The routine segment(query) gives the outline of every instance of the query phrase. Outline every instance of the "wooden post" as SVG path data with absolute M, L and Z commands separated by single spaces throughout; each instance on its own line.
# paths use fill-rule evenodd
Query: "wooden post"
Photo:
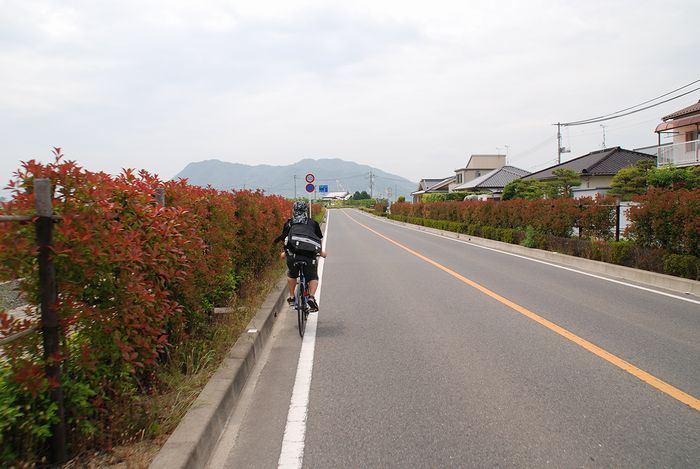
M 49 460 L 53 464 L 64 463 L 67 459 L 64 398 L 61 380 L 61 364 L 59 348 L 59 323 L 56 308 L 57 297 L 55 273 L 51 252 L 53 217 L 50 179 L 35 179 L 34 184 L 34 190 L 37 219 L 36 224 L 41 307 L 41 323 L 42 327 L 45 365 L 45 372 L 50 385 L 49 390 L 50 399 L 57 404 L 58 422 L 52 426 L 51 431 Z
M 155 189 L 155 193 L 156 201 L 157 205 L 164 207 L 165 207 L 165 188 L 161 187 Z

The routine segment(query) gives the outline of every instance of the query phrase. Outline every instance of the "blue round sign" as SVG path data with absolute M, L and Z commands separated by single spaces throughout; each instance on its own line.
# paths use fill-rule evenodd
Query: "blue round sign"
M 315 187 L 314 184 L 309 183 L 309 184 L 306 185 L 306 191 L 310 193 L 314 192 Z

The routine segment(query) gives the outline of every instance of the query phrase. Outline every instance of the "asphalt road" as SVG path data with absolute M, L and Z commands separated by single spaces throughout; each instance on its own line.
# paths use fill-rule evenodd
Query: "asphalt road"
M 690 406 L 700 397 L 700 305 L 440 237 L 375 219 L 356 211 L 335 210 L 330 213 L 327 247 L 329 256 L 325 264 L 303 448 L 303 467 L 700 467 L 700 412 Z M 301 344 L 296 331 L 292 310 L 277 323 L 271 347 L 212 460 L 212 467 L 274 467 L 278 464 Z

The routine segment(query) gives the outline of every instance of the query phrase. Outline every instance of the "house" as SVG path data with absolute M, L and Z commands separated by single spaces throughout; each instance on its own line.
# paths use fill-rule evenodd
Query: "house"
M 454 182 L 449 185 L 449 191 L 454 192 L 457 187 L 496 169 L 503 167 L 506 163 L 506 156 L 498 154 L 472 154 L 467 162 L 466 166 L 455 170 L 455 177 Z
M 662 166 L 666 164 L 671 164 L 678 166 L 700 165 L 700 101 L 694 104 L 662 117 L 663 122 L 656 127 L 655 131 L 658 136 L 658 147 L 654 148 L 657 157 L 657 165 Z M 661 145 L 662 134 L 669 134 L 673 134 L 673 144 Z
M 460 185 L 453 186 L 452 191 L 455 192 L 462 191 L 485 192 L 490 192 L 496 195 L 501 194 L 505 185 L 513 180 L 521 178 L 530 174 L 528 171 L 512 166 L 506 165 L 488 172 L 478 177 Z
M 643 159 L 654 160 L 655 156 L 644 153 L 615 147 L 593 152 L 554 166 L 547 168 L 524 177 L 523 179 L 533 179 L 541 181 L 546 181 L 556 179 L 552 171 L 562 168 L 572 170 L 581 177 L 582 181 L 581 185 L 573 189 L 574 197 L 593 196 L 597 194 L 604 194 L 609 190 L 614 175 L 622 168 L 635 165 L 639 161 Z
M 349 192 L 345 191 L 342 191 L 338 192 L 330 192 L 323 195 L 322 200 L 328 201 L 333 200 L 349 200 L 352 196 Z
M 420 202 L 423 194 L 430 193 L 437 193 L 448 192 L 449 185 L 454 181 L 455 176 L 450 176 L 450 177 L 439 179 L 421 179 L 417 190 L 411 193 L 414 203 Z

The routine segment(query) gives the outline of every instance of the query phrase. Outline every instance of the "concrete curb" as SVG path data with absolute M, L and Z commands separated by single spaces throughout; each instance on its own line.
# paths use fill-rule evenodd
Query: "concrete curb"
M 187 469 L 204 467 L 216 445 L 229 415 L 237 403 L 248 377 L 270 336 L 276 316 L 286 305 L 286 276 L 283 276 L 268 296 L 246 329 L 230 350 L 217 371 L 211 378 L 149 467 L 153 469 Z
M 563 265 L 569 267 L 581 269 L 590 272 L 609 276 L 654 287 L 670 290 L 684 294 L 691 294 L 700 296 L 700 282 L 693 280 L 613 264 L 547 251 L 517 245 L 468 235 L 411 224 L 369 214 L 374 217 L 383 219 L 388 222 L 411 227 L 415 229 L 439 235 L 444 237 L 459 239 L 483 246 L 507 252 Z

